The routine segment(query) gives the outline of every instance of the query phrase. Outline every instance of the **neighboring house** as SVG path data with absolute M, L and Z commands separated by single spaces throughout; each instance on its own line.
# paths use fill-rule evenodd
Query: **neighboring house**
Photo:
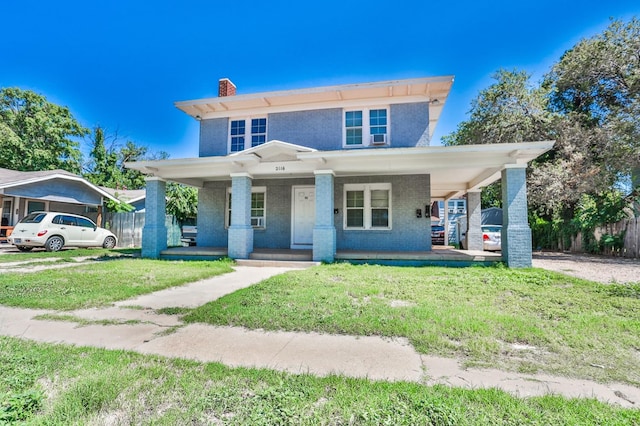
M 34 211 L 58 211 L 79 214 L 90 217 L 100 225 L 102 209 L 105 199 L 116 199 L 104 190 L 92 184 L 83 178 L 63 170 L 57 170 L 25 172 L 0 168 L 0 211 L 1 223 L 0 236 L 5 237 L 9 235 L 14 226 L 21 218 Z
M 447 208 L 445 210 L 445 202 L 442 200 L 434 201 L 432 207 L 432 220 L 433 224 L 445 226 L 445 245 L 454 243 L 458 243 L 460 239 L 457 230 L 457 221 L 459 217 L 466 216 L 466 199 L 449 199 L 446 204 Z M 433 215 L 433 213 L 437 213 L 437 215 Z
M 428 145 L 452 85 L 453 77 L 447 76 L 238 95 L 229 79 L 220 80 L 218 97 L 176 103 L 177 107 L 200 122 L 199 157 L 127 163 L 126 166 L 147 174 L 146 220 L 143 235 L 142 255 L 146 257 L 159 257 L 166 244 L 164 221 L 166 180 L 198 187 L 198 247 L 226 247 L 230 258 L 247 259 L 255 249 L 310 249 L 315 261 L 334 261 L 336 253 L 350 251 L 390 253 L 404 252 L 408 255 L 431 250 L 431 201 L 466 197 L 470 227 L 470 249 L 482 250 L 482 236 L 480 228 L 480 192 L 483 187 L 501 178 L 505 189 L 505 210 L 509 226 L 505 227 L 503 258 L 510 266 L 529 266 L 531 262 L 531 237 L 527 219 L 525 172 L 527 163 L 551 148 L 554 142 L 538 142 L 445 147 Z

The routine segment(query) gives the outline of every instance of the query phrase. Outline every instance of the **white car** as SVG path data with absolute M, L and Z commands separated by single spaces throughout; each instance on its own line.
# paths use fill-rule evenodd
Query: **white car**
M 29 251 L 36 247 L 42 247 L 51 252 L 58 251 L 64 247 L 93 247 L 114 248 L 118 242 L 115 235 L 106 229 L 98 227 L 94 222 L 85 217 L 69 213 L 53 212 L 33 212 L 26 216 L 15 226 L 11 235 L 8 239 L 10 244 L 14 245 L 21 251 Z
M 488 251 L 501 251 L 501 236 L 502 226 L 498 225 L 482 225 L 481 228 L 483 236 L 483 250 Z
M 482 236 L 483 240 L 483 250 L 488 251 L 501 251 L 501 235 L 502 225 L 481 225 Z M 464 233 L 460 242 L 462 250 L 467 248 L 467 237 Z

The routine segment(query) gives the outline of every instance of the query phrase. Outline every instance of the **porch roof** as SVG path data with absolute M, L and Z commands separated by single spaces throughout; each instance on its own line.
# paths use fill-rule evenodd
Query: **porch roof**
M 480 189 L 499 179 L 501 171 L 508 167 L 524 167 L 529 162 L 552 148 L 555 141 L 455 146 L 438 146 L 403 148 L 358 149 L 331 151 L 319 151 L 279 141 L 272 141 L 251 149 L 225 156 L 190 158 L 126 163 L 126 167 L 138 170 L 148 175 L 201 188 L 206 182 L 230 180 L 231 173 L 247 173 L 256 179 L 273 179 L 309 177 L 319 170 L 332 170 L 336 177 L 349 176 L 372 176 L 426 174 L 431 176 L 431 199 L 442 199 L 462 196 L 466 191 Z

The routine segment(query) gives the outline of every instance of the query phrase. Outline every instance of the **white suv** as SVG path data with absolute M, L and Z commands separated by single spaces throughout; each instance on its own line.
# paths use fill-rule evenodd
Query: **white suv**
M 15 226 L 11 235 L 8 239 L 10 244 L 15 245 L 20 251 L 29 251 L 36 247 L 44 247 L 48 252 L 57 251 L 66 246 L 79 247 L 95 247 L 114 248 L 117 243 L 116 235 L 107 230 L 99 227 L 92 221 L 85 217 L 68 213 L 52 212 L 33 212 L 26 216 Z

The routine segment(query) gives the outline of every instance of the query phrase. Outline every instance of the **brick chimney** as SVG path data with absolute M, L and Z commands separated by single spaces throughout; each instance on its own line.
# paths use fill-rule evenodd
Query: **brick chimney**
M 223 78 L 219 80 L 219 88 L 218 95 L 219 97 L 234 96 L 236 95 L 236 86 L 227 78 Z

